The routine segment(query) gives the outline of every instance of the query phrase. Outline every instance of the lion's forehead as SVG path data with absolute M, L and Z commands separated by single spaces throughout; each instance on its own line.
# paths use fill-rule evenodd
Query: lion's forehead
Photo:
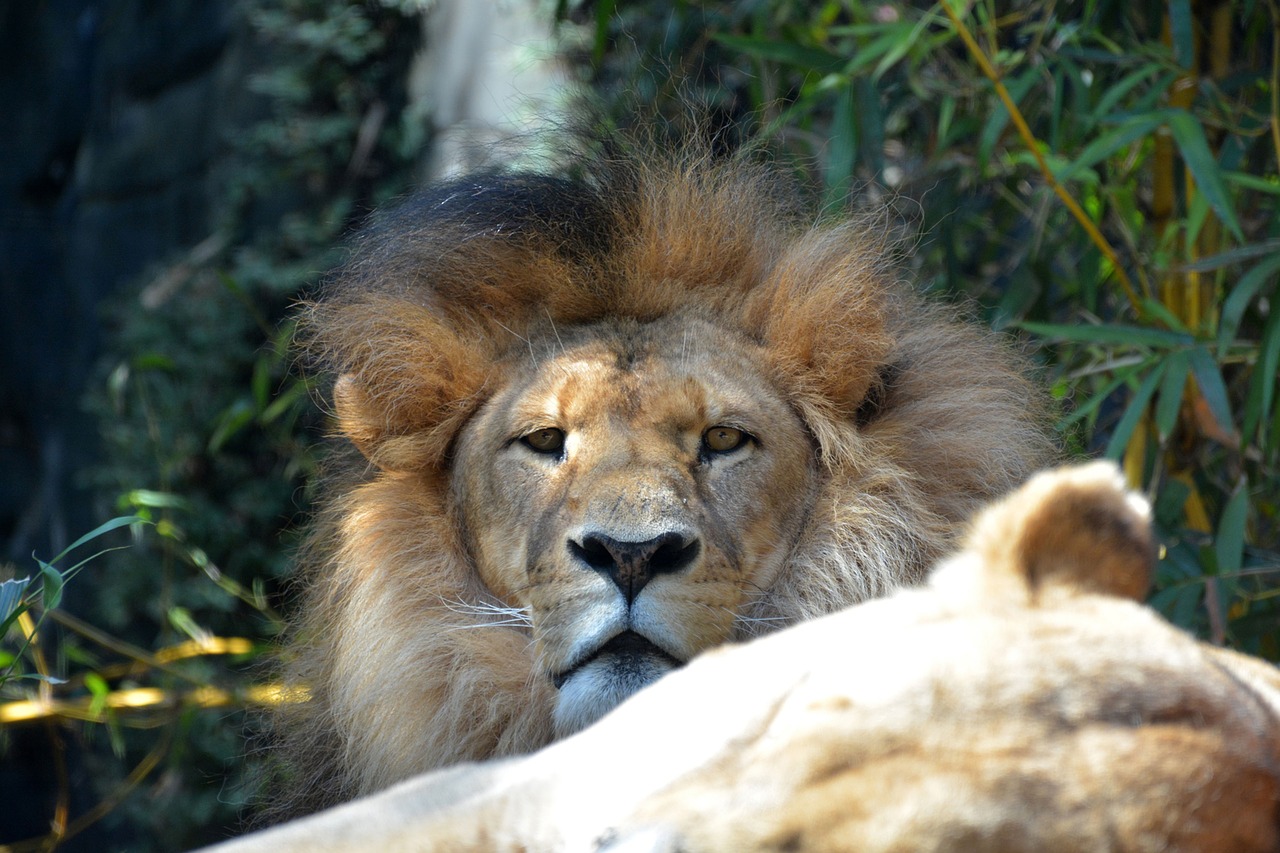
M 514 382 L 500 407 L 523 424 L 540 423 L 574 429 L 596 428 L 637 433 L 651 428 L 670 433 L 700 430 L 724 418 L 741 422 L 740 427 L 763 429 L 772 421 L 790 417 L 782 396 L 772 391 L 764 366 L 738 345 L 692 352 L 656 347 L 622 359 L 617 349 L 599 341 L 593 343 L 538 362 Z

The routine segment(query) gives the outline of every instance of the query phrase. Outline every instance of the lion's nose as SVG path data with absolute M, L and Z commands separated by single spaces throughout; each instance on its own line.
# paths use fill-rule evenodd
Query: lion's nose
M 632 603 L 647 583 L 657 574 L 676 572 L 691 564 L 699 554 L 700 546 L 698 539 L 675 532 L 669 532 L 643 542 L 623 542 L 605 535 L 592 533 L 584 535 L 580 542 L 569 539 L 570 552 L 590 568 L 607 575 L 619 588 L 628 604 Z

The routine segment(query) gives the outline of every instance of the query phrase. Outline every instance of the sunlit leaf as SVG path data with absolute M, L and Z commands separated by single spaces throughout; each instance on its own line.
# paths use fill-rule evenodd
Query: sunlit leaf
M 27 609 L 24 600 L 24 594 L 31 582 L 31 578 L 8 579 L 0 583 L 0 639 L 4 636 L 20 614 Z

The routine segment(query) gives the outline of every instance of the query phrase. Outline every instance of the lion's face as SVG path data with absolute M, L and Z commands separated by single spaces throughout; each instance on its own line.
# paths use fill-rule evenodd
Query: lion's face
M 520 363 L 462 432 L 455 462 L 454 489 L 480 577 L 495 594 L 530 613 L 542 674 L 560 689 L 553 719 L 561 736 L 588 725 L 628 696 L 700 652 L 732 637 L 745 607 L 771 584 L 795 541 L 811 503 L 816 473 L 812 443 L 801 421 L 771 387 L 762 353 L 743 339 L 729 341 L 697 321 L 588 327 L 549 341 L 556 354 L 536 363 Z
M 429 768 L 529 752 L 596 720 L 629 695 L 712 646 L 819 616 L 917 581 L 977 504 L 1012 487 L 1050 453 L 1032 388 L 1003 347 L 917 299 L 893 274 L 880 233 L 859 224 L 808 220 L 767 172 L 733 158 L 627 164 L 612 157 L 585 162 L 577 178 L 508 174 L 463 178 L 430 189 L 362 237 L 351 263 L 303 316 L 304 346 L 332 376 L 337 429 L 362 455 L 341 453 L 303 558 L 309 585 L 290 675 L 313 690 L 288 735 L 303 795 L 330 799 L 381 788 Z

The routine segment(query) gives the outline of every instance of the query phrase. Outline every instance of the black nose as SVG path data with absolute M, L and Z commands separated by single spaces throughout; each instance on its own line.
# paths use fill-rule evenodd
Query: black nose
M 601 534 L 586 534 L 579 542 L 571 539 L 568 544 L 571 553 L 590 568 L 607 575 L 618 587 L 630 605 L 646 584 L 657 574 L 676 572 L 691 564 L 699 554 L 700 545 L 697 539 L 673 531 L 642 542 L 623 542 Z

